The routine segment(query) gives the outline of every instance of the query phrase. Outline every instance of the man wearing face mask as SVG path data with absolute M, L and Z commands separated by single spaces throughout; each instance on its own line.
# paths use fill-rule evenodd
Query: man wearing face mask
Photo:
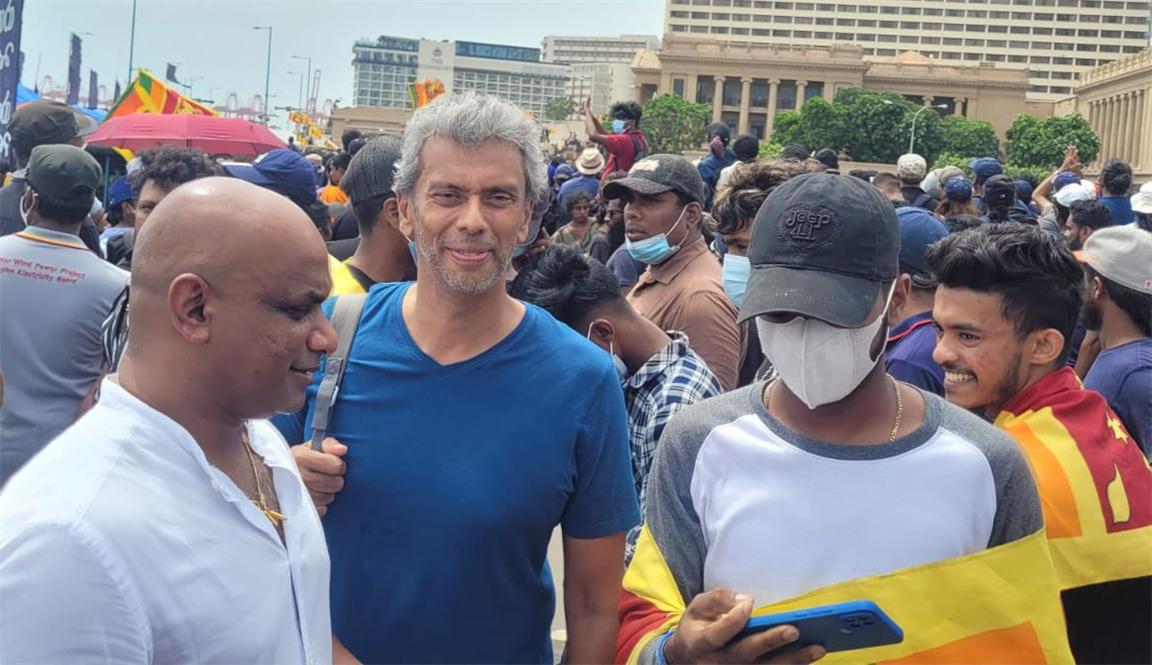
M 612 119 L 610 134 L 592 113 L 589 100 L 581 104 L 580 113 L 584 120 L 586 133 L 592 143 L 604 145 L 609 154 L 609 158 L 601 176 L 602 183 L 610 173 L 630 170 L 634 163 L 648 152 L 648 144 L 646 138 L 639 128 L 642 111 L 641 106 L 635 102 L 629 101 L 616 102 L 611 108 L 609 114 Z
M 69 145 L 41 145 L 32 150 L 23 179 L 20 212 L 27 225 L 21 232 L 0 238 L 0 362 L 7 371 L 8 398 L 0 412 L 0 485 L 73 421 L 86 391 L 101 373 L 101 325 L 128 280 L 128 274 L 87 250 L 78 235 L 102 176 L 98 162 L 84 151 Z
M 654 155 L 638 162 L 630 171 L 628 177 L 608 183 L 601 194 L 606 200 L 621 199 L 625 200 L 626 249 L 632 257 L 649 266 L 628 296 L 628 303 L 662 330 L 678 330 L 688 335 L 692 349 L 702 357 L 725 390 L 736 387 L 744 345 L 742 332 L 736 321 L 736 310 L 723 287 L 721 266 L 709 251 L 700 230 L 703 217 L 704 184 L 694 166 L 686 158 L 676 155 Z
M 732 641 L 753 610 L 770 612 L 866 598 L 884 608 L 904 630 L 904 642 L 891 647 L 853 652 L 853 662 L 896 660 L 939 662 L 946 650 L 959 662 L 976 662 L 983 647 L 1033 662 L 1055 662 L 1068 656 L 1053 572 L 1047 560 L 1039 499 L 1025 460 L 1010 438 L 969 413 L 887 375 L 882 361 L 886 314 L 906 296 L 898 283 L 900 233 L 895 211 L 881 193 L 864 181 L 840 175 L 806 174 L 787 181 L 769 196 L 755 218 L 749 255 L 753 267 L 740 317 L 756 320 L 764 349 L 780 376 L 683 409 L 664 431 L 646 496 L 645 522 L 624 585 L 617 662 L 636 657 L 641 663 L 758 662 L 767 650 L 754 636 Z M 808 662 L 824 655 L 815 645 L 792 655 L 793 662 Z M 1030 621 L 1030 631 L 1009 630 Z M 797 631 L 781 628 L 785 640 Z
M 738 168 L 727 184 L 717 193 L 712 214 L 713 231 L 720 236 L 726 249 L 723 258 L 722 276 L 725 291 L 736 307 L 742 306 L 751 270 L 751 264 L 747 255 L 751 237 L 752 223 L 763 202 L 772 191 L 789 179 L 807 172 L 801 162 L 781 159 L 769 162 L 756 162 Z M 760 373 L 770 368 L 764 365 L 765 358 L 753 326 L 755 322 L 745 322 L 741 324 L 747 343 L 744 360 L 741 365 L 738 384 L 741 388 L 755 381 Z
M 628 415 L 634 483 L 642 509 L 649 473 L 659 440 L 667 423 L 682 407 L 721 394 L 720 386 L 702 359 L 690 349 L 687 336 L 677 331 L 666 332 L 640 315 L 627 303 L 611 270 L 572 247 L 556 246 L 529 260 L 510 287 L 510 295 L 547 311 L 558 320 L 579 332 L 611 355 L 622 382 Z M 640 527 L 634 527 L 629 533 L 625 560 L 631 558 Z

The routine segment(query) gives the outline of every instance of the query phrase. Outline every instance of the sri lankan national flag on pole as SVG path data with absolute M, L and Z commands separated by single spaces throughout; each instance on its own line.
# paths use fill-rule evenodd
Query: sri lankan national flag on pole
M 428 76 L 424 81 L 412 83 L 408 85 L 408 91 L 411 105 L 413 109 L 419 109 L 426 105 L 441 95 L 445 93 L 445 87 L 442 81 Z
M 828 654 L 820 663 L 864 663 L 958 665 L 976 665 L 998 663 L 1072 663 L 1056 581 L 1048 558 L 1046 537 L 1042 529 L 1017 541 L 965 556 L 821 588 L 796 598 L 757 609 L 755 615 L 810 608 L 829 604 L 864 599 L 875 601 L 904 631 L 905 639 L 901 644 Z M 637 663 L 644 647 L 675 628 L 687 606 L 673 576 L 646 526 L 638 539 L 636 552 L 624 580 L 617 662 Z
M 1028 458 L 1040 495 L 1052 558 L 1062 590 L 1152 575 L 1152 472 L 1141 450 L 1099 394 L 1085 390 L 1072 370 L 1066 368 L 1048 375 L 1009 401 L 994 423 L 1014 437 Z
M 105 119 L 137 113 L 174 114 L 194 114 L 214 116 L 219 115 L 217 112 L 174 91 L 144 69 L 140 69 L 135 80 L 109 111 Z

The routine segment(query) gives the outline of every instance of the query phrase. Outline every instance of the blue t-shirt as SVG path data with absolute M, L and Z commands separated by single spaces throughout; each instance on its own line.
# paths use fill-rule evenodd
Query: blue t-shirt
M 1152 458 L 1152 340 L 1142 339 L 1100 352 L 1084 380 L 1085 387 L 1102 395 L 1144 452 L 1146 457 Z
M 1132 223 L 1135 219 L 1134 213 L 1131 207 L 1131 199 L 1125 196 L 1103 196 L 1098 198 L 1099 202 L 1107 207 L 1111 214 L 1111 220 L 1114 225 L 1123 225 Z
M 641 520 L 632 475 L 626 411 L 621 386 L 609 355 L 531 304 L 515 330 L 486 352 L 470 360 L 442 366 L 421 351 L 410 336 L 400 309 L 409 284 L 378 284 L 370 290 L 327 433 L 347 446 L 345 484 L 323 520 L 332 563 L 331 592 L 333 633 L 363 662 L 433 663 L 552 663 L 551 634 L 555 595 L 546 556 L 550 536 L 558 523 L 569 538 L 598 538 L 627 531 Z M 321 369 L 308 391 L 304 410 L 273 421 L 290 443 L 308 440 Z M 332 299 L 323 308 L 331 317 Z
M 925 312 L 906 319 L 890 331 L 885 359 L 888 373 L 899 380 L 940 396 L 944 396 L 943 380 L 944 374 L 943 369 L 934 361 L 932 356 L 936 345 L 936 331 L 932 323 L 932 312 Z

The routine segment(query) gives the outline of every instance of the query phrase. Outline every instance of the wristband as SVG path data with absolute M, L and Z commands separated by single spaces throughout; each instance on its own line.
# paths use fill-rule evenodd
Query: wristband
M 665 644 L 672 635 L 674 631 L 670 631 L 661 637 L 657 645 L 657 665 L 668 665 L 667 661 L 666 661 L 664 652 Z

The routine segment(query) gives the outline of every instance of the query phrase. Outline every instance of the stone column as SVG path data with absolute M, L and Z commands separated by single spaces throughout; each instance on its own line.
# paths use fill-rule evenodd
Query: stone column
M 807 81 L 796 81 L 796 97 L 795 110 L 800 112 L 805 100 L 806 87 L 808 83 Z
M 697 101 L 696 97 L 699 78 L 697 74 L 692 74 L 687 77 L 685 92 L 685 100 L 695 103 Z
M 770 86 L 769 91 L 767 114 L 765 128 L 765 141 L 770 141 L 771 139 L 774 127 L 774 121 L 777 110 L 779 79 L 769 79 Z
M 1135 160 L 1137 138 L 1136 133 L 1136 114 L 1137 101 L 1135 93 L 1125 93 L 1124 98 L 1123 135 L 1120 153 L 1122 159 L 1130 164 Z
M 1141 166 L 1140 171 L 1145 171 L 1147 167 L 1152 166 L 1152 154 L 1149 150 L 1149 118 L 1149 96 L 1146 89 L 1136 93 L 1136 99 L 1140 101 L 1136 106 L 1136 128 L 1143 127 L 1144 129 L 1137 129 L 1136 154 L 1136 161 Z
M 928 95 L 924 95 L 922 98 L 923 102 L 923 106 L 932 106 L 934 100 L 934 96 Z
M 1110 156 L 1113 133 L 1114 102 L 1113 98 L 1109 97 L 1101 101 L 1103 108 L 1102 120 L 1103 120 L 1100 134 L 1101 142 L 1101 153 L 1099 157 L 1099 162 L 1102 163 Z
M 722 115 L 723 93 L 725 76 L 714 76 L 714 96 L 712 112 L 712 122 L 717 122 L 721 120 Z
M 750 120 L 749 116 L 750 112 L 750 87 L 753 79 L 750 77 L 743 77 L 740 79 L 742 85 L 741 92 L 739 120 L 737 131 L 742 134 L 748 133 L 749 129 Z
M 1141 142 L 1143 146 L 1144 154 L 1143 164 L 1146 170 L 1152 170 L 1152 128 L 1152 96 L 1152 88 L 1143 89 L 1144 109 L 1141 123 Z
M 1111 103 L 1112 108 L 1110 126 L 1110 149 L 1109 154 L 1105 157 L 1114 157 L 1118 155 L 1121 144 L 1122 124 L 1122 96 L 1117 95 L 1112 98 Z
M 964 98 L 954 98 L 953 102 L 954 106 L 953 115 L 960 116 L 964 115 L 963 109 L 963 105 L 967 100 Z
M 1146 97 L 1143 90 L 1138 90 L 1133 93 L 1134 101 L 1133 115 L 1134 131 L 1132 139 L 1132 162 L 1129 164 L 1135 168 L 1144 164 L 1144 151 L 1143 147 L 1144 139 L 1144 134 L 1147 130 L 1142 123 L 1145 115 Z
M 835 90 L 834 91 L 835 85 L 832 81 L 824 81 L 822 87 L 822 97 L 831 104 L 834 100 Z
M 657 95 L 668 93 L 672 93 L 673 89 L 672 83 L 673 75 L 670 71 L 666 70 L 661 73 L 660 83 L 657 91 Z M 608 104 L 612 104 L 612 100 L 609 100 Z

